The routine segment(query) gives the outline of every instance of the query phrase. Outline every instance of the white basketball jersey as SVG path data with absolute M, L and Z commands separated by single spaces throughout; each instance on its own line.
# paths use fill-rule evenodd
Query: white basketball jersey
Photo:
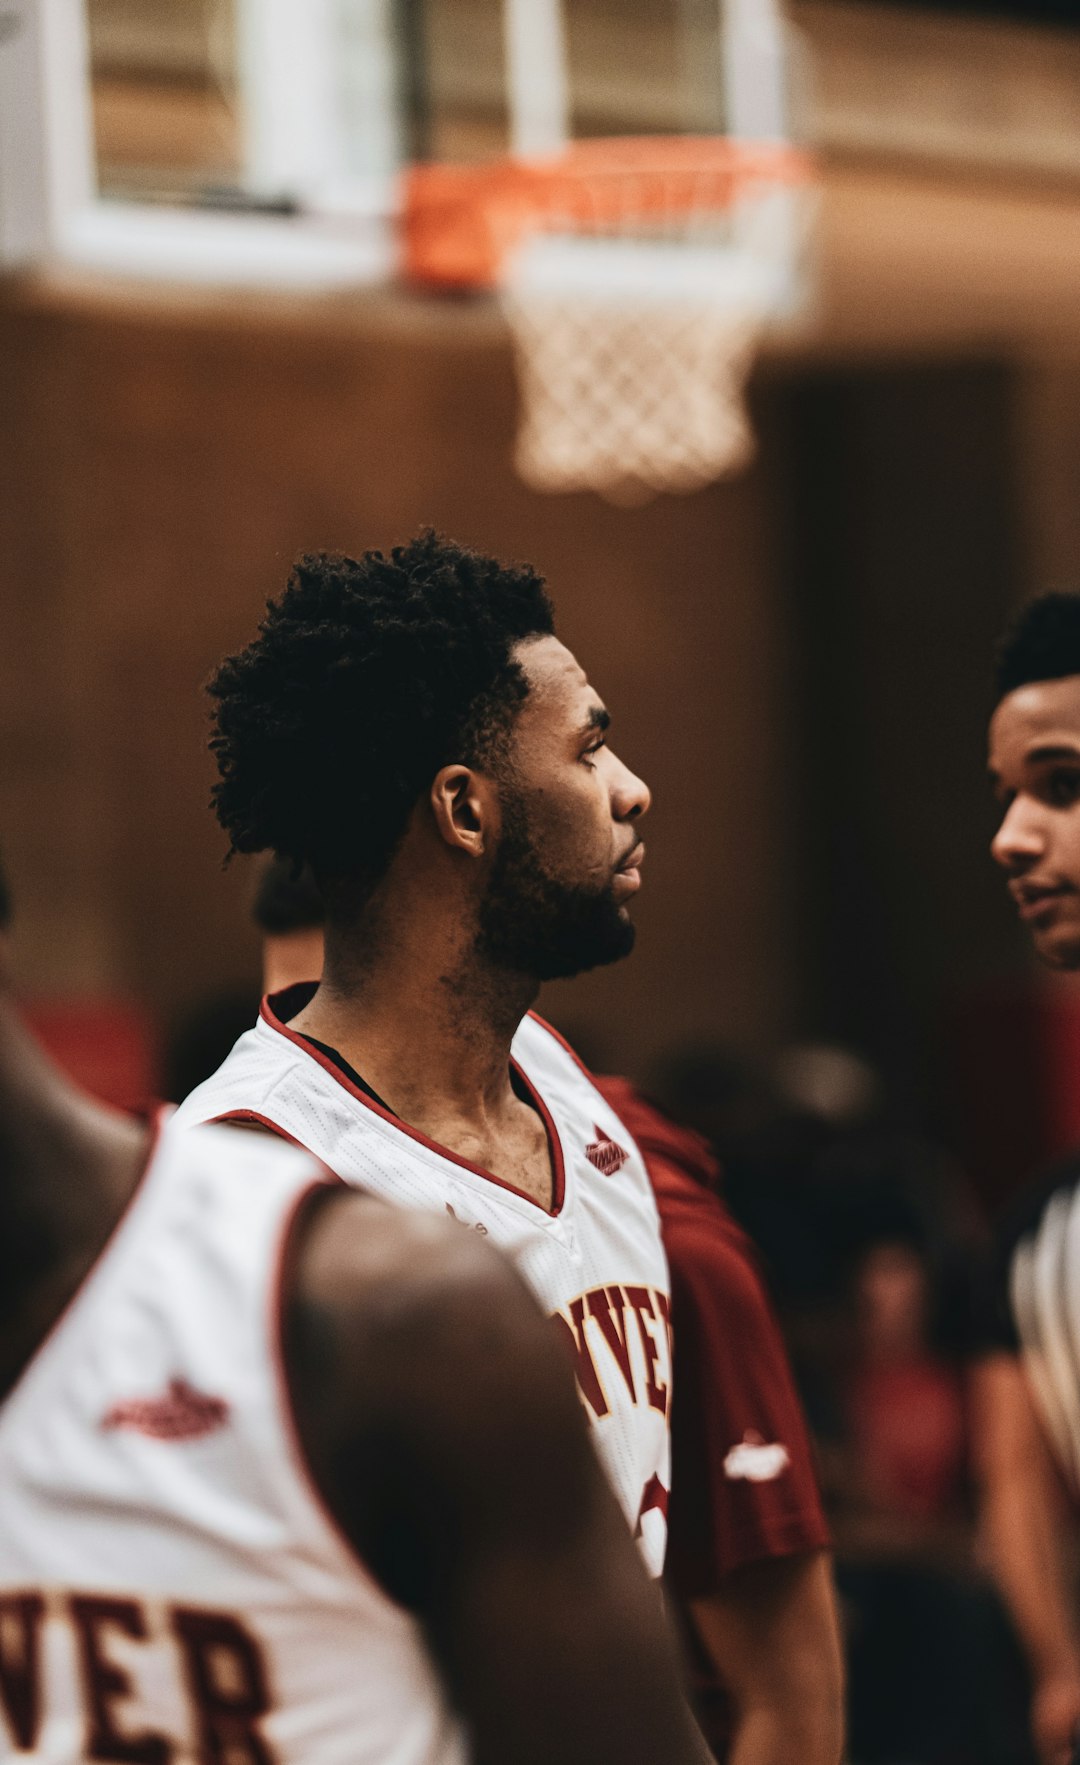
M 549 1026 L 529 1013 L 512 1043 L 512 1065 L 545 1122 L 552 1159 L 555 1198 L 550 1213 L 517 1189 L 407 1127 L 351 1082 L 338 1066 L 282 1021 L 277 1009 L 298 1011 L 304 995 L 298 989 L 265 1002 L 256 1026 L 239 1040 L 222 1066 L 181 1105 L 177 1119 L 186 1124 L 231 1118 L 264 1124 L 313 1152 L 343 1179 L 398 1204 L 445 1211 L 510 1254 L 569 1346 L 599 1454 L 652 1573 L 660 1574 L 666 1541 L 671 1373 L 668 1276 L 653 1193 L 638 1149 L 575 1055 Z
M 95 1758 L 182 1765 L 463 1765 L 465 1750 L 416 1623 L 369 1578 L 336 1531 L 305 1476 L 288 1416 L 278 1349 L 278 1277 L 289 1226 L 311 1187 L 333 1180 L 293 1147 L 225 1129 L 183 1133 L 166 1123 L 141 1185 L 91 1273 L 0 1409 L 0 1759 L 66 1765 Z

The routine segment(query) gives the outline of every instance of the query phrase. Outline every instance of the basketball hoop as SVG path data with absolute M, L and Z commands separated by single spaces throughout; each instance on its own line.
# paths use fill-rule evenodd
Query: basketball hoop
M 745 381 L 764 325 L 791 299 L 800 196 L 810 180 L 806 159 L 789 147 L 714 137 L 653 137 L 582 141 L 547 159 L 501 161 L 484 166 L 424 165 L 408 173 L 404 211 L 405 268 L 411 279 L 431 288 L 497 290 L 512 330 L 522 400 L 515 463 L 533 488 L 553 491 L 592 488 L 618 502 L 638 502 L 661 490 L 689 491 L 739 468 L 754 446 L 742 403 Z

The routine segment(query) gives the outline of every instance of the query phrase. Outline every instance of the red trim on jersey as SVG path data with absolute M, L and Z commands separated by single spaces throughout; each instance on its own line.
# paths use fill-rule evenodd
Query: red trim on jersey
M 294 1136 L 269 1118 L 255 1111 L 246 1109 L 234 1109 L 207 1119 L 206 1125 L 230 1125 L 262 1129 L 284 1140 L 313 1157 L 318 1156 Z
M 27 1380 L 35 1364 L 67 1323 L 73 1312 L 102 1267 L 115 1251 L 122 1232 L 131 1218 L 137 1199 L 145 1192 L 147 1179 L 157 1154 L 164 1123 L 173 1110 L 173 1105 L 162 1105 L 155 1110 L 150 1122 L 148 1138 L 138 1175 L 100 1250 L 27 1360 L 10 1388 L 0 1401 L 0 1422 L 7 1407 Z
M 287 1371 L 284 1342 L 285 1332 L 286 1288 L 295 1263 L 298 1231 L 314 1198 L 336 1187 L 350 1187 L 335 1177 L 332 1182 L 315 1181 L 296 1196 L 282 1224 L 269 1289 L 268 1341 L 278 1392 L 279 1411 L 286 1443 L 292 1458 L 294 1471 L 322 1520 L 363 1579 L 394 1605 L 399 1605 L 372 1570 L 334 1512 L 311 1467 L 301 1437 Z
M 404 1135 L 452 1163 L 518 1196 L 551 1217 L 558 1217 L 565 1199 L 565 1164 L 558 1130 L 544 1100 L 516 1061 L 511 1058 L 510 1067 L 525 1088 L 544 1125 L 552 1167 L 552 1207 L 546 1209 L 530 1195 L 515 1185 L 467 1159 L 410 1126 L 352 1083 L 339 1067 L 301 1035 L 277 1017 L 271 1000 L 283 995 L 267 995 L 260 1005 L 260 1017 L 271 1029 L 285 1037 L 319 1065 L 358 1102 Z

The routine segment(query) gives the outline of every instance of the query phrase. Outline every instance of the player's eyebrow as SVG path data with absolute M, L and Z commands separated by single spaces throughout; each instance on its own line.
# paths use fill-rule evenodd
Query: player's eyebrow
M 1026 763 L 1039 763 L 1062 760 L 1080 760 L 1080 746 L 1054 743 L 1034 748 L 1025 753 L 1024 759 Z
M 1030 749 L 1024 756 L 1024 763 L 1036 765 L 1061 761 L 1080 761 L 1080 745 L 1074 746 L 1070 744 L 1050 743 Z M 1002 787 L 1002 779 L 993 767 L 988 767 L 987 772 L 988 781 L 992 790 L 997 791 Z
M 585 731 L 599 730 L 605 732 L 611 725 L 611 715 L 603 705 L 592 705 L 586 716 L 583 727 Z

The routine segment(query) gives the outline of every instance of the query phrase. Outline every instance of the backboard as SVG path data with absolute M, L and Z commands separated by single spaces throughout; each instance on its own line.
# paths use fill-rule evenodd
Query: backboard
M 142 199 L 343 207 L 369 205 L 377 188 L 392 205 L 394 174 L 409 161 L 478 161 L 511 151 L 529 154 L 554 150 L 568 140 L 613 135 L 733 134 L 755 139 L 787 138 L 791 133 L 788 40 L 775 0 L 461 0 L 255 0 L 75 0 L 89 52 L 98 187 L 103 195 Z

